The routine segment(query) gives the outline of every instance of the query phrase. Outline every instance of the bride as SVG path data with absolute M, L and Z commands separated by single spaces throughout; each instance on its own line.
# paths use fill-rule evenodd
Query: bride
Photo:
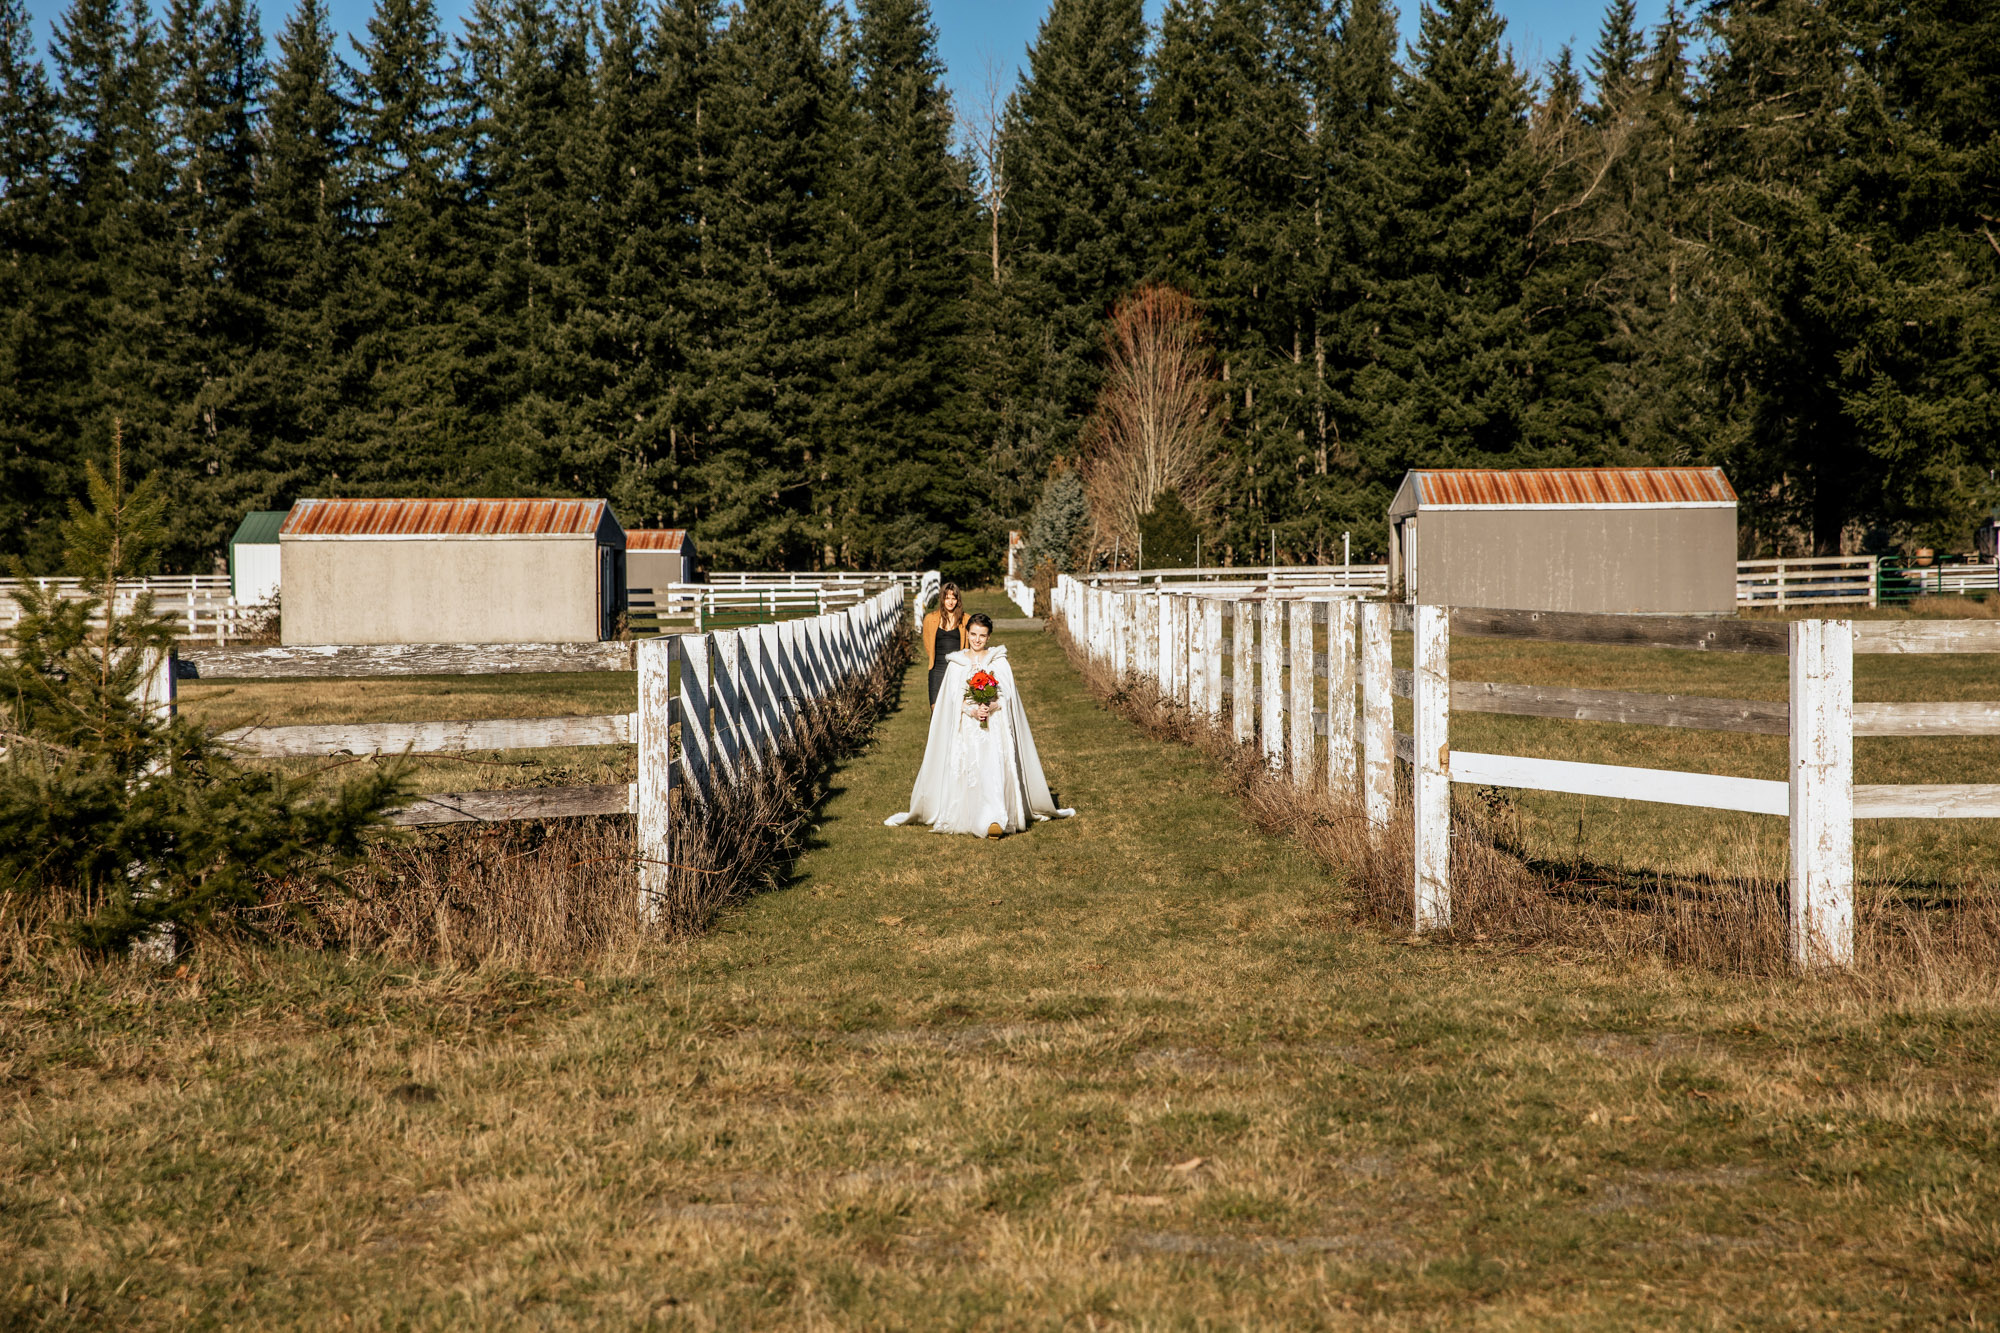
M 1023 831 L 1033 822 L 1074 816 L 1075 810 L 1055 808 L 1003 645 L 989 645 L 993 622 L 985 613 L 975 613 L 965 620 L 967 648 L 950 653 L 931 721 L 925 757 L 911 796 L 909 809 L 884 821 L 893 827 L 915 820 L 937 832 L 992 837 Z M 969 697 L 971 689 L 991 702 Z

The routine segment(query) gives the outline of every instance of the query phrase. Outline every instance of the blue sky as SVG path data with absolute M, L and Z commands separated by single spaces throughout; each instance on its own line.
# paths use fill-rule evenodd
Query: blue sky
M 980 103 L 989 70 L 997 72 L 1003 88 L 1010 87 L 1047 7 L 1046 0 L 932 0 L 940 38 L 940 51 L 949 71 L 949 80 L 964 109 Z M 1573 44 L 1580 60 L 1593 42 L 1602 15 L 1602 4 L 1567 0 L 1495 0 L 1498 9 L 1509 21 L 1508 38 L 1519 58 L 1536 69 L 1553 57 L 1564 43 Z M 372 7 L 371 0 L 333 0 L 332 10 L 337 27 L 347 33 L 361 30 Z M 46 43 L 53 18 L 65 7 L 66 0 L 30 0 L 40 38 Z M 272 32 L 281 26 L 290 6 L 283 0 L 263 0 L 265 27 Z M 1639 0 L 1640 19 L 1649 27 L 1660 22 L 1665 0 Z M 1406 41 L 1415 35 L 1419 0 L 1405 0 L 1401 24 Z M 441 11 L 452 26 L 469 8 L 469 0 L 437 0 Z M 1156 18 L 1164 0 L 1146 0 L 1149 17 Z

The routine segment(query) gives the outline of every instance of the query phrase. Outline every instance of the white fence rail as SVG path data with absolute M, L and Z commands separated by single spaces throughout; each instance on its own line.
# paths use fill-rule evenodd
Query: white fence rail
M 409 645 L 197 652 L 178 662 L 166 678 L 259 676 L 264 678 L 402 675 L 448 669 L 471 674 L 554 669 L 637 669 L 639 707 L 634 713 L 562 718 L 246 727 L 224 737 L 246 755 L 274 758 L 352 754 L 430 753 L 630 744 L 637 746 L 636 782 L 433 794 L 416 799 L 393 816 L 393 823 L 415 825 L 630 813 L 634 815 L 639 911 L 657 917 L 672 863 L 671 790 L 685 785 L 697 805 L 711 801 L 720 786 L 758 780 L 807 708 L 865 672 L 889 649 L 908 598 L 902 586 L 889 586 L 836 612 L 712 633 L 692 633 L 622 644 L 478 645 Z
M 1389 589 L 1389 571 L 1386 565 L 1351 564 L 1316 566 L 1246 566 L 1094 571 L 1078 576 L 1095 586 L 1136 588 L 1140 586 L 1186 587 L 1201 585 L 1236 588 L 1335 591 L 1357 596 L 1386 596 Z
M 799 587 L 810 588 L 871 588 L 893 583 L 912 593 L 918 591 L 928 571 L 725 571 L 706 574 L 706 583 L 717 586 Z
M 2000 818 L 2000 784 L 1878 785 L 1853 783 L 1854 736 L 1992 735 L 2000 731 L 2000 702 L 1856 703 L 1852 696 L 1855 653 L 2000 653 L 2000 621 L 1721 621 L 1705 617 L 1592 615 L 1359 603 L 1344 595 L 1215 597 L 1202 590 L 1119 591 L 1063 577 L 1054 605 L 1078 650 L 1115 671 L 1148 679 L 1170 698 L 1255 745 L 1270 768 L 1360 803 L 1373 829 L 1387 829 L 1395 797 L 1395 760 L 1410 764 L 1414 827 L 1413 917 L 1419 929 L 1443 927 L 1451 921 L 1450 785 L 1502 786 L 1777 815 L 1791 820 L 1791 955 L 1800 966 L 1849 965 L 1853 959 L 1853 821 L 1857 818 Z M 1789 703 L 1453 681 L 1449 653 L 1453 634 L 1537 641 L 1783 655 L 1790 660 Z M 1458 710 L 1789 736 L 1790 759 L 1784 781 L 1452 750 L 1449 719 Z M 1391 668 L 1391 634 L 1412 633 L 1413 668 Z M 1393 697 L 1412 700 L 1412 733 L 1393 730 Z M 1324 711 L 1316 706 L 1319 679 L 1326 679 Z
M 224 644 L 264 632 L 273 608 L 269 603 L 239 603 L 231 593 L 231 581 L 227 575 L 185 575 L 119 581 L 113 610 L 119 614 L 129 614 L 142 594 L 151 593 L 156 612 L 175 621 L 182 639 Z M 71 576 L 26 579 L 0 579 L 0 632 L 11 631 L 21 620 L 21 607 L 12 594 L 24 588 L 53 591 L 70 600 L 99 597 L 103 590 Z
M 823 614 L 856 604 L 870 595 L 869 589 L 853 584 L 784 584 L 774 585 L 752 584 L 675 583 L 656 588 L 638 587 L 627 590 L 628 621 L 635 633 L 662 632 L 675 627 L 703 629 L 718 618 L 753 619 L 778 619 Z
M 1810 605 L 1878 605 L 1878 558 L 1874 556 L 1851 556 L 1737 561 L 1737 601 L 1738 605 L 1783 608 Z

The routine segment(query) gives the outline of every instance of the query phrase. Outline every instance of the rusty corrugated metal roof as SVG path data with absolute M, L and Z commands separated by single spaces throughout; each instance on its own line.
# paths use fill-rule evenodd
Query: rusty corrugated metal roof
M 608 502 L 601 500 L 499 499 L 387 499 L 301 499 L 294 504 L 280 534 L 287 537 L 489 536 L 590 536 L 598 530 Z
M 681 529 L 627 529 L 626 534 L 626 550 L 631 551 L 681 551 L 688 532 Z
M 1738 498 L 1720 468 L 1604 468 L 1596 469 L 1485 470 L 1465 469 L 1414 470 L 1419 507 L 1486 507 L 1646 505 L 1716 505 L 1736 503 Z

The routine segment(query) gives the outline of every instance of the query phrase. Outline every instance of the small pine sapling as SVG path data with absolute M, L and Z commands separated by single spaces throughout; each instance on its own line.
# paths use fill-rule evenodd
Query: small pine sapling
M 117 583 L 148 574 L 165 540 L 165 501 L 149 478 L 127 488 L 116 431 L 108 474 L 88 469 L 89 506 L 74 503 L 63 533 L 65 565 L 90 594 L 79 599 L 36 587 L 16 560 L 20 614 L 0 674 L 0 891 L 62 923 L 77 942 L 94 952 L 122 952 L 143 936 L 241 921 L 276 878 L 320 877 L 328 884 L 363 853 L 363 833 L 384 823 L 386 809 L 405 789 L 399 764 L 343 783 L 328 796 L 311 797 L 312 781 L 245 766 L 216 734 L 145 699 L 147 677 L 174 645 L 173 627 L 144 592 L 121 608 Z

